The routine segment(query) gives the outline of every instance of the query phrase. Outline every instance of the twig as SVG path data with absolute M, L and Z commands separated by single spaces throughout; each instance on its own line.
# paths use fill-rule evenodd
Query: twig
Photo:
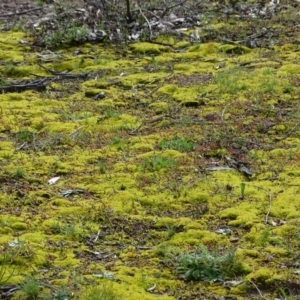
M 100 229 L 97 233 L 96 237 L 94 238 L 93 243 L 97 243 L 96 242 L 98 239 L 100 235 L 101 231 Z
M 24 143 L 20 145 L 20 146 L 15 149 L 15 152 L 21 150 L 23 148 L 25 148 L 23 147 L 27 145 L 27 142 L 24 142 Z
M 273 196 L 271 192 L 269 191 L 271 190 L 268 190 L 262 187 L 256 185 L 252 185 L 258 189 L 260 189 L 268 193 L 269 201 L 269 206 L 268 210 L 266 214 L 265 220 L 265 224 L 269 223 L 268 222 L 269 215 L 271 211 L 272 207 L 272 202 Z
M 26 10 L 19 12 L 5 14 L 1 14 L 0 17 L 9 17 L 17 15 L 21 15 L 26 14 L 29 12 L 30 12 L 43 9 L 43 7 L 37 7 L 39 8 L 34 8 Z
M 185 3 L 186 2 L 188 1 L 186 0 L 181 1 L 180 3 L 167 7 L 166 7 L 161 16 L 161 18 L 165 16 L 165 15 L 169 10 L 173 8 L 181 5 Z
M 129 132 L 129 135 L 136 135 L 138 130 L 143 126 L 143 124 L 142 122 L 139 126 Z
M 250 283 L 255 287 L 259 294 L 262 299 L 263 297 L 263 299 L 267 300 L 263 295 L 257 286 L 253 281 L 249 280 Z
M 298 127 L 299 127 L 300 123 L 297 123 L 283 138 L 284 139 L 288 138 L 294 130 Z
M 143 13 L 141 8 L 139 8 L 139 11 L 143 17 L 146 21 L 149 29 L 150 35 L 149 39 L 150 39 L 151 42 L 152 38 L 152 30 L 151 25 L 147 18 Z
M 226 105 L 223 110 L 221 116 L 222 123 L 224 120 L 224 115 L 228 106 L 229 105 Z
M 265 219 L 265 224 L 269 223 L 268 222 L 269 215 L 271 211 L 272 205 L 272 195 L 269 191 L 269 206 Z
M 155 92 L 162 86 L 160 85 L 159 85 L 153 89 L 146 95 L 145 96 L 146 98 L 150 96 Z
M 85 126 L 80 126 L 80 127 L 76 129 L 76 130 L 69 134 L 70 138 L 72 136 L 73 137 L 80 129 L 84 127 Z

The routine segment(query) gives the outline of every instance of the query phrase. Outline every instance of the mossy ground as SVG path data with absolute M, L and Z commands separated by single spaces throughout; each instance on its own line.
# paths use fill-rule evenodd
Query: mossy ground
M 19 283 L 28 273 L 57 289 L 65 287 L 73 291 L 76 299 L 84 299 L 85 290 L 92 285 L 101 285 L 108 271 L 113 277 L 113 289 L 124 299 L 192 299 L 213 295 L 235 296 L 239 299 L 249 299 L 256 287 L 263 288 L 264 296 L 271 300 L 276 296 L 279 288 L 288 286 L 287 282 L 298 281 L 291 262 L 298 260 L 300 214 L 299 210 L 300 162 L 299 117 L 299 45 L 285 45 L 267 49 L 253 49 L 215 43 L 192 45 L 186 42 L 187 50 L 183 53 L 172 52 L 170 47 L 145 43 L 130 46 L 122 57 L 112 48 L 95 45 L 82 46 L 80 55 L 73 55 L 75 49 L 59 50 L 60 61 L 45 63 L 47 67 L 58 71 L 87 72 L 91 74 L 89 81 L 68 80 L 50 85 L 45 92 L 30 91 L 0 95 L 0 175 L 1 185 L 0 250 L 12 256 L 9 264 L 5 265 L 5 277 L 14 272 L 8 283 Z M 187 283 L 179 279 L 175 273 L 175 262 L 170 261 L 168 253 L 175 255 L 193 250 L 202 244 L 212 249 L 234 248 L 250 272 L 239 287 L 230 287 L 216 283 Z M 32 74 L 44 76 L 46 72 L 38 67 L 39 57 L 32 54 L 28 60 L 28 49 L 17 45 L 22 33 L 0 33 L 2 49 L 0 53 L 2 80 L 7 84 L 11 79 L 31 78 Z M 208 171 L 207 166 L 225 166 L 224 155 L 246 163 L 254 174 L 249 179 L 235 169 Z M 95 101 L 92 97 L 102 91 L 106 94 L 104 99 Z M 61 176 L 56 184 L 48 185 L 48 179 Z M 217 233 L 220 228 L 230 229 L 231 235 Z M 20 292 L 15 295 L 15 300 L 23 297 Z M 245 192 L 241 192 L 241 183 L 245 183 Z M 43 286 L 45 294 L 52 291 Z M 146 291 L 155 285 L 155 290 Z

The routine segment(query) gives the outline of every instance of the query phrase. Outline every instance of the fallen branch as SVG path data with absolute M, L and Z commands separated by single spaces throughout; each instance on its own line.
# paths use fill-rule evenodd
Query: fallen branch
M 45 78 L 32 81 L 26 81 L 23 83 L 13 84 L 5 86 L 0 86 L 0 90 L 2 93 L 17 92 L 21 92 L 27 90 L 36 90 L 38 91 L 45 90 L 47 85 L 56 79 L 56 77 L 52 78 L 47 77 Z
M 87 77 L 88 74 L 87 73 L 83 73 L 71 74 L 66 71 L 62 72 L 58 72 L 54 70 L 48 68 L 40 64 L 38 64 L 40 67 L 48 72 L 52 75 L 58 76 L 66 78 L 83 78 Z
M 34 8 L 26 10 L 19 12 L 10 13 L 6 14 L 0 14 L 0 17 L 5 18 L 5 17 L 9 17 L 17 15 L 23 15 L 33 11 L 41 10 L 44 8 L 42 7 L 36 7 L 38 8 Z

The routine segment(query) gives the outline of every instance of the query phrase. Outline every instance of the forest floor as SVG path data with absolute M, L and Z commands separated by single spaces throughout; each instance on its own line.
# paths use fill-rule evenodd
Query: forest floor
M 300 175 L 300 41 L 299 4 L 296 0 L 278 3 L 193 1 L 182 1 L 173 6 L 167 0 L 160 9 L 161 2 L 132 6 L 132 20 L 126 21 L 124 3 L 103 1 L 102 6 L 91 3 L 48 3 L 41 1 L 0 1 L 0 181 L 1 185 L 0 202 L 0 299 L 162 299 L 166 300 L 215 299 L 299 299 Z

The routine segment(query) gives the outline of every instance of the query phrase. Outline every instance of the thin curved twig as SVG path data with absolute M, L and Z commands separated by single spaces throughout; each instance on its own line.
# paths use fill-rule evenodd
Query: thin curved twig
M 38 8 L 34 8 L 26 10 L 19 12 L 10 13 L 6 14 L 0 14 L 1 19 L 2 17 L 6 18 L 4 17 L 9 17 L 17 15 L 23 15 L 33 11 L 40 10 L 44 9 L 42 8 L 44 7 L 36 7 Z
M 186 0 L 181 1 L 180 3 L 167 7 L 166 7 L 161 16 L 161 18 L 165 16 L 168 11 L 173 8 L 181 5 L 185 3 L 186 2 L 188 1 Z
M 150 35 L 149 39 L 150 39 L 151 42 L 153 35 L 152 34 L 152 30 L 151 25 L 147 18 L 143 13 L 141 8 L 139 8 L 139 11 L 143 17 L 146 21 L 149 29 Z

